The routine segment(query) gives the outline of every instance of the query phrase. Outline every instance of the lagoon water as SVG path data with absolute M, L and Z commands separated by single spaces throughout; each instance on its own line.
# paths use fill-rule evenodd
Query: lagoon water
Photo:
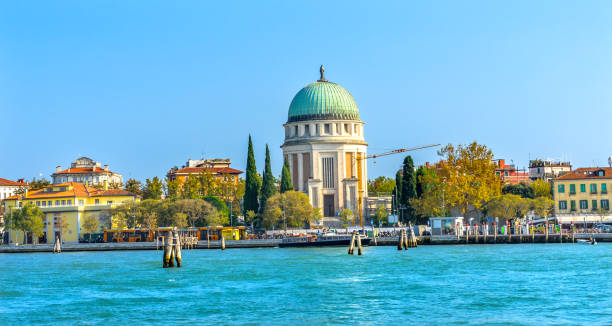
M 183 268 L 161 269 L 161 251 L 128 251 L 49 254 L 0 254 L 0 325 L 116 324 L 120 325 L 217 323 L 222 324 L 398 324 L 406 322 L 420 322 L 427 325 L 459 324 L 464 325 L 557 325 L 573 324 L 612 325 L 612 244 L 588 245 L 548 244 L 544 245 L 505 245 L 425 246 L 400 252 L 394 247 L 366 247 L 363 256 L 347 256 L 346 248 L 290 249 L 240 249 L 183 251 Z

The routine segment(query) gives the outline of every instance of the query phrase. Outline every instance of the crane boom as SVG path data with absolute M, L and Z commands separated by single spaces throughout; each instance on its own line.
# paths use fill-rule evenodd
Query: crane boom
M 398 149 L 383 153 L 370 155 L 363 158 L 361 159 L 367 159 L 374 158 L 396 154 L 404 152 L 412 151 L 433 147 L 439 146 L 442 144 L 431 144 L 429 145 L 421 146 L 409 148 L 406 148 Z
M 411 151 L 412 151 L 439 146 L 442 144 L 431 144 L 429 145 L 421 146 L 409 148 L 403 148 L 377 154 L 370 155 L 359 158 L 356 159 L 360 160 L 364 160 L 369 159 L 401 153 Z M 358 214 L 360 222 L 360 226 L 363 227 L 363 215 L 362 211 L 363 201 L 363 193 L 366 190 L 362 190 L 358 192 Z M 361 173 L 358 176 L 358 183 L 361 184 L 362 182 L 361 177 Z

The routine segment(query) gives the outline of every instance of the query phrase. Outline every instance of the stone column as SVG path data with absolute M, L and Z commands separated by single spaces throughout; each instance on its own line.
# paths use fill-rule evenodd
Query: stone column
M 303 176 L 303 153 L 298 153 L 298 160 L 297 164 L 298 172 L 298 184 L 297 189 L 303 192 L 307 189 L 304 189 Z

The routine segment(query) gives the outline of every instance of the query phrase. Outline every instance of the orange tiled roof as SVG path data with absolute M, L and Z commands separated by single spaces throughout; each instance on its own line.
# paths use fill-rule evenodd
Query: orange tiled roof
M 98 167 L 93 167 L 89 168 L 69 168 L 55 173 L 52 175 L 65 174 L 81 174 L 100 173 L 98 174 L 107 173 L 113 173 L 111 170 L 107 171 L 102 168 Z
M 8 180 L 9 179 L 0 178 L 0 186 L 26 186 L 27 184 L 25 183 Z
M 208 172 L 216 174 L 242 174 L 243 171 L 228 167 L 213 168 L 201 167 L 186 167 L 173 171 L 169 171 L 168 174 L 197 174 L 205 172 Z
M 596 167 L 594 168 L 579 168 L 574 170 L 555 179 L 557 180 L 568 180 L 591 179 L 612 179 L 612 167 Z M 604 170 L 604 176 L 599 176 L 594 173 L 600 170 Z
M 6 199 L 25 199 L 27 200 L 49 198 L 68 197 L 87 197 L 110 196 L 134 196 L 136 195 L 126 190 L 114 189 L 104 190 L 85 185 L 81 183 L 71 182 L 68 183 L 58 184 L 46 187 L 42 189 L 28 192 L 26 196 L 22 195 L 15 195 Z M 72 189 L 61 191 L 44 191 L 48 188 L 68 187 L 72 185 Z

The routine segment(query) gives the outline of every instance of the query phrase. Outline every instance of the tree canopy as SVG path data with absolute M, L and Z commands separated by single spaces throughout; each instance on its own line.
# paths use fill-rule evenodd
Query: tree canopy
M 483 145 L 474 142 L 470 144 L 454 146 L 450 144 L 441 149 L 438 154 L 443 157 L 443 164 L 441 164 L 439 173 L 445 182 L 445 197 L 448 204 L 457 208 L 463 216 L 468 216 L 473 210 L 481 210 L 488 200 L 501 194 L 501 183 L 499 177 L 495 173 L 495 167 L 492 163 L 493 155 L 492 151 Z
M 379 176 L 373 180 L 368 180 L 368 193 L 372 195 L 381 194 L 388 194 L 392 193 L 396 185 L 396 181 L 391 178 L 383 176 Z
M 308 227 L 311 222 L 313 221 L 315 213 L 313 208 L 310 203 L 308 196 L 301 192 L 297 191 L 287 191 L 287 192 L 277 194 L 269 198 L 267 203 L 262 222 L 264 226 L 269 227 L 284 228 L 284 226 L 295 228 L 298 227 Z

